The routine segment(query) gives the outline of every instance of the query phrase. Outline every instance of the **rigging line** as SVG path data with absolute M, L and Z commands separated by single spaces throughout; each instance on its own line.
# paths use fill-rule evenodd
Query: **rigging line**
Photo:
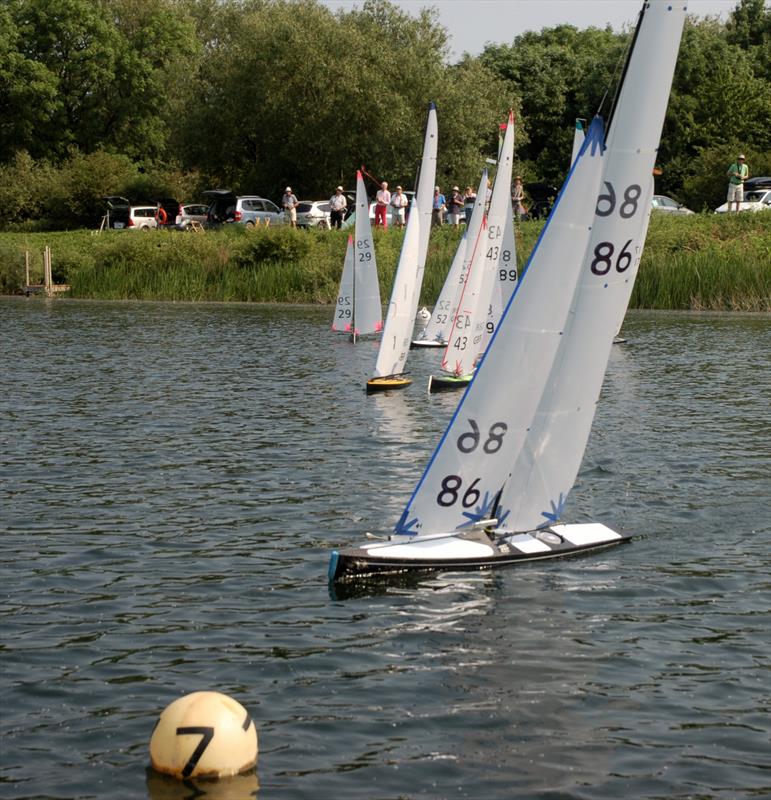
M 615 82 L 615 89 L 611 105 L 606 124 L 606 141 L 609 134 L 613 117 L 619 97 L 620 90 L 623 84 L 629 65 L 634 47 L 638 36 L 645 10 L 645 4 L 640 11 L 633 35 L 624 51 L 620 55 L 613 70 L 612 74 L 599 105 L 596 115 L 600 115 L 610 92 L 610 88 Z M 620 67 L 623 61 L 623 67 Z

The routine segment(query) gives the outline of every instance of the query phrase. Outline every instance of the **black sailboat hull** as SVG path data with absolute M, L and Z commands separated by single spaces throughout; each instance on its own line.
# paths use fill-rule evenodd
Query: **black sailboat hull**
M 388 577 L 407 573 L 431 571 L 462 571 L 490 569 L 539 560 L 559 558 L 588 553 L 627 542 L 632 538 L 631 534 L 619 534 L 609 530 L 613 538 L 602 538 L 596 541 L 572 542 L 552 529 L 545 529 L 528 537 L 546 546 L 528 552 L 518 548 L 509 537 L 493 538 L 483 531 L 457 536 L 437 537 L 461 540 L 467 543 L 474 542 L 489 550 L 489 554 L 448 556 L 444 557 L 429 553 L 422 557 L 414 554 L 406 555 L 402 546 L 400 554 L 388 555 L 388 544 L 347 548 L 331 553 L 328 576 L 331 582 Z M 554 526 L 560 529 L 580 526 Z

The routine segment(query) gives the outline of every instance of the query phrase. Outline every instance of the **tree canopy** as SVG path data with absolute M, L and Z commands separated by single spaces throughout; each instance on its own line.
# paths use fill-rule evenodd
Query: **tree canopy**
M 431 9 L 409 15 L 387 0 L 364 0 L 362 5 L 334 12 L 316 0 L 7 0 L 0 8 L 0 170 L 19 190 L 11 206 L 19 220 L 40 212 L 39 188 L 59 178 L 58 195 L 79 175 L 80 193 L 113 194 L 127 191 L 188 193 L 220 185 L 277 198 L 287 182 L 305 196 L 327 196 L 338 182 L 352 187 L 356 169 L 364 164 L 371 175 L 410 187 L 414 183 L 429 100 L 437 103 L 440 125 L 438 180 L 441 185 L 475 184 L 487 157 L 495 157 L 499 124 L 513 107 L 517 120 L 517 168 L 527 181 L 561 182 L 568 165 L 574 121 L 608 108 L 632 33 L 562 25 L 524 34 L 505 45 L 488 45 L 481 54 L 450 63 L 448 35 Z M 683 38 L 659 155 L 662 176 L 657 187 L 696 208 L 712 206 L 724 192 L 724 170 L 741 148 L 754 174 L 771 174 L 771 12 L 762 0 L 740 0 L 727 20 L 689 18 Z

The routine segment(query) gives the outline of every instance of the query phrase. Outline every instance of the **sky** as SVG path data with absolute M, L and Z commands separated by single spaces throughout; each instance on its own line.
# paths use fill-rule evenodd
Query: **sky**
M 641 0 L 390 0 L 412 16 L 424 7 L 433 7 L 439 11 L 439 23 L 449 31 L 451 56 L 457 60 L 465 51 L 477 56 L 488 42 L 511 44 L 515 36 L 529 30 L 536 31 L 561 24 L 570 24 L 580 29 L 592 26 L 602 28 L 609 24 L 617 31 L 633 24 L 642 5 Z M 724 19 L 737 6 L 737 0 L 687 0 L 689 13 L 697 17 L 718 16 Z M 333 9 L 361 7 L 363 0 L 322 0 L 323 4 Z

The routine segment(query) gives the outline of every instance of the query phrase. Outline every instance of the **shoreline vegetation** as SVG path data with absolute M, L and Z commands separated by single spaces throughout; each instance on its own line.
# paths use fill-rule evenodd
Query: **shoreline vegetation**
M 71 288 L 62 297 L 109 299 L 333 304 L 336 298 L 349 231 L 306 231 L 282 227 L 248 229 L 230 225 L 224 229 L 193 233 L 170 231 L 96 233 L 89 230 L 43 233 L 0 233 L 0 294 L 22 294 L 25 281 L 25 252 L 29 253 L 30 283 L 42 283 L 44 248 L 51 247 L 54 283 L 67 283 Z M 654 213 L 629 308 L 771 312 L 771 212 L 676 217 Z M 420 305 L 433 306 L 462 233 L 446 226 L 432 231 Z M 399 230 L 374 231 L 382 298 L 388 299 L 404 233 Z M 520 269 L 524 265 L 542 227 L 542 222 L 518 223 L 516 233 Z

